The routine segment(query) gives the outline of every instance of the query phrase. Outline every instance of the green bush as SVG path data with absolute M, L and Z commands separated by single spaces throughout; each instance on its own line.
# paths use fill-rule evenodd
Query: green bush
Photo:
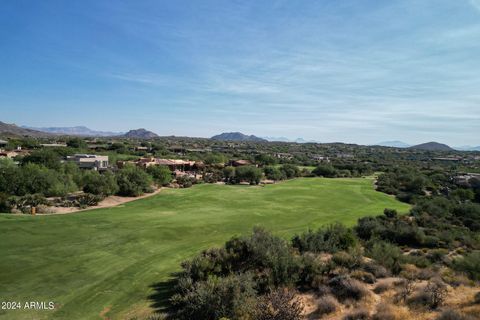
M 282 180 L 286 178 L 285 174 L 279 168 L 271 166 L 268 166 L 264 168 L 264 172 L 267 179 L 273 180 L 275 181 Z
M 321 228 L 316 231 L 312 231 L 310 230 L 300 235 L 295 236 L 292 240 L 292 245 L 301 252 L 323 252 L 323 251 L 332 253 L 343 250 L 347 250 L 356 245 L 357 239 L 352 229 L 346 227 L 340 223 L 336 223 L 323 228 Z
M 188 284 L 182 283 L 176 288 L 178 293 L 174 294 L 170 300 L 175 312 L 175 319 L 187 320 L 194 319 L 219 319 L 223 317 L 233 319 L 239 319 L 248 314 L 254 307 L 256 294 L 251 276 L 244 274 L 242 275 L 232 275 L 225 277 L 209 277 L 207 280 Z
M 153 180 L 157 185 L 162 186 L 168 185 L 172 180 L 173 179 L 171 170 L 166 166 L 148 166 L 146 170 L 149 175 L 152 176 Z
M 462 258 L 457 259 L 453 262 L 453 266 L 455 270 L 462 272 L 468 275 L 471 279 L 476 281 L 480 280 L 480 251 L 475 251 L 466 255 Z
M 255 184 L 259 184 L 262 177 L 262 170 L 254 166 L 240 166 L 242 167 L 237 167 L 235 170 L 235 182 L 238 183 L 244 181 L 248 182 L 253 185 Z
M 331 165 L 320 165 L 316 167 L 312 172 L 315 176 L 319 176 L 323 177 L 332 178 L 336 176 L 337 174 L 337 172 L 335 168 Z
M 295 178 L 300 176 L 300 170 L 297 166 L 290 164 L 285 164 L 280 167 L 280 170 L 287 179 Z
M 401 264 L 404 260 L 401 250 L 397 247 L 387 242 L 382 241 L 378 241 L 372 240 L 374 242 L 370 246 L 367 251 L 367 255 L 373 259 L 379 264 L 389 269 L 392 273 L 397 274 L 401 271 Z
M 146 192 L 152 192 L 151 184 L 152 184 L 151 178 L 146 172 L 139 168 L 131 165 L 126 165 L 123 169 L 119 170 L 116 176 L 117 184 L 119 188 L 118 194 L 122 196 L 137 196 L 141 195 Z
M 96 171 L 88 171 L 84 174 L 83 181 L 83 190 L 84 192 L 105 197 L 112 195 L 118 192 L 119 188 L 115 176 L 110 172 L 106 172 L 101 174 Z

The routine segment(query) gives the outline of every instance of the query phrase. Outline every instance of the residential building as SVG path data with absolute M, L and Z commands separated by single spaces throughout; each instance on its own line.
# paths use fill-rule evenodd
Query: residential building
M 67 156 L 67 161 L 71 161 L 75 163 L 82 169 L 87 169 L 91 170 L 102 171 L 107 169 L 109 164 L 109 158 L 108 156 L 88 154 L 76 154 L 72 156 Z

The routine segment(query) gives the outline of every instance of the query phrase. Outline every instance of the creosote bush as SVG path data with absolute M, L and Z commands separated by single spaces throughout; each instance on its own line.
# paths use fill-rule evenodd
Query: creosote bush
M 339 304 L 337 300 L 334 296 L 330 295 L 324 295 L 317 300 L 316 305 L 317 303 L 317 308 L 315 312 L 317 315 L 321 316 L 327 314 L 329 314 L 335 312 L 338 308 Z
M 351 312 L 346 315 L 341 319 L 343 320 L 369 320 L 370 318 L 370 313 L 368 310 L 361 308 L 363 309 L 358 309 Z
M 338 276 L 331 279 L 328 283 L 329 287 L 331 288 L 332 292 L 339 300 L 343 301 L 351 299 L 357 301 L 362 299 L 367 296 L 369 292 L 365 285 L 359 281 L 355 279 L 353 279 L 348 276 Z

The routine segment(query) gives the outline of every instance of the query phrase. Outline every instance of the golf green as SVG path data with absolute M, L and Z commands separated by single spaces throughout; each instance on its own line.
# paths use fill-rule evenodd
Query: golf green
M 22 305 L 19 310 L 0 309 L 0 319 L 125 319 L 150 312 L 153 301 L 148 297 L 154 293 L 153 285 L 169 278 L 172 272 L 179 270 L 179 263 L 208 247 L 222 244 L 226 240 L 235 235 L 246 234 L 256 225 L 262 226 L 281 236 L 290 237 L 295 233 L 337 221 L 353 225 L 360 216 L 381 214 L 386 206 L 407 213 L 409 206 L 373 189 L 373 179 L 338 179 L 302 178 L 265 186 L 232 186 L 205 184 L 186 189 L 167 189 L 154 196 L 138 200 L 116 207 L 86 211 L 72 214 L 43 216 L 0 215 L 0 300 L 18 302 Z M 42 310 L 42 304 L 36 304 L 37 309 L 25 309 L 25 302 L 36 302 L 55 303 L 54 310 Z

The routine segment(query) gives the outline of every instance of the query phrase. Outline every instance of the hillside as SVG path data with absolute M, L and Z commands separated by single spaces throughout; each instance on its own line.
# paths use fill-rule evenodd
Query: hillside
M 20 136 L 39 137 L 48 137 L 52 135 L 48 133 L 30 129 L 20 127 L 14 124 L 8 124 L 0 121 L 0 135 L 6 137 L 16 137 Z
M 454 149 L 445 144 L 443 144 L 436 142 L 427 142 L 429 143 L 425 143 L 417 145 L 411 146 L 410 149 L 424 150 L 429 151 L 454 151 Z
M 212 140 L 231 141 L 244 141 L 263 142 L 267 142 L 267 140 L 253 135 L 246 135 L 242 133 L 238 132 L 231 132 L 227 133 L 222 133 L 218 135 L 211 137 Z
M 44 132 L 55 134 L 67 135 L 78 136 L 116 136 L 124 134 L 117 132 L 99 131 L 93 130 L 89 128 L 84 126 L 64 127 L 42 127 L 38 128 L 36 127 L 32 127 L 22 126 L 22 128 L 34 130 Z
M 126 138 L 141 139 L 149 139 L 158 138 L 159 136 L 155 133 L 151 131 L 149 131 L 143 128 L 138 129 L 132 130 L 131 130 L 122 136 Z

